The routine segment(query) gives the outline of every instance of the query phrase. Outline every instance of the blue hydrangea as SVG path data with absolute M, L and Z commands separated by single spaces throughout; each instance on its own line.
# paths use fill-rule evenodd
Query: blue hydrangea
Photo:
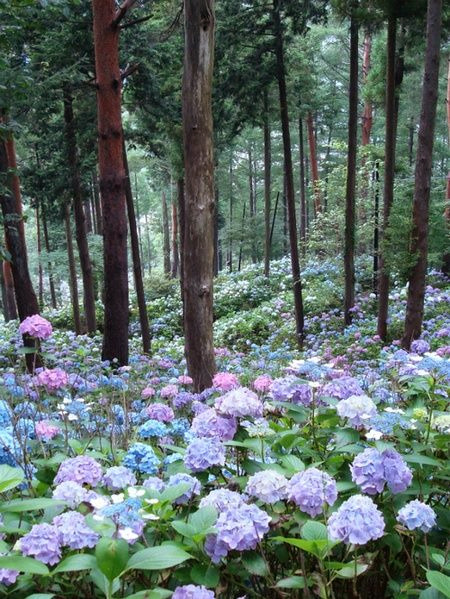
M 363 495 L 354 495 L 342 504 L 339 509 L 330 516 L 327 526 L 329 535 L 332 540 L 338 540 L 348 544 L 363 545 L 371 540 L 375 540 L 381 537 L 384 533 L 385 524 L 381 513 L 371 498 Z
M 165 487 L 165 483 L 160 478 L 151 476 L 145 479 L 142 483 L 143 487 L 160 492 L 164 491 Z
M 403 492 L 411 484 L 412 478 L 412 473 L 399 453 L 392 449 L 385 450 L 381 452 L 374 448 L 366 448 L 363 452 L 357 455 L 354 459 L 350 467 L 352 479 L 361 489 L 365 493 L 372 495 L 382 492 L 386 483 L 393 494 Z
M 156 474 L 160 465 L 160 460 L 156 455 L 152 447 L 139 442 L 133 444 L 126 453 L 123 459 L 123 465 L 134 471 L 146 474 Z
M 407 430 L 411 428 L 411 422 L 408 420 L 401 414 L 394 412 L 382 412 L 374 416 L 370 421 L 370 426 L 374 429 L 386 435 L 393 435 L 395 427 Z
M 203 437 L 201 438 L 193 439 L 187 447 L 184 459 L 184 463 L 187 468 L 194 472 L 199 472 L 208 469 L 209 467 L 218 465 L 223 466 L 225 463 L 225 447 L 221 441 L 215 437 L 207 438 Z
M 414 530 L 418 529 L 426 533 L 430 531 L 436 524 L 436 514 L 432 508 L 426 504 L 418 500 L 412 500 L 399 510 L 397 518 L 397 521 L 404 525 L 410 530 Z
M 194 495 L 196 496 L 200 495 L 201 489 L 201 485 L 199 481 L 194 477 L 186 473 L 178 473 L 171 476 L 170 477 L 167 483 L 167 487 L 172 487 L 181 484 L 188 484 L 189 488 L 179 497 L 173 502 L 176 504 L 181 505 L 187 503 Z
M 223 510 L 241 507 L 245 502 L 243 497 L 239 493 L 226 489 L 214 489 L 207 495 L 200 500 L 200 507 L 213 506 L 220 514 Z
M 184 418 L 180 418 L 178 419 L 174 419 L 170 424 L 168 431 L 169 434 L 176 437 L 177 436 L 182 437 L 188 431 L 190 426 L 188 420 Z
M 100 510 L 100 514 L 110 519 L 118 526 L 130 529 L 138 536 L 142 534 L 145 524 L 145 523 L 140 514 L 140 510 L 142 506 L 141 500 L 137 498 L 128 498 L 125 501 L 106 506 Z
M 138 431 L 138 434 L 141 438 L 146 439 L 154 437 L 158 438 L 166 436 L 168 433 L 168 427 L 164 423 L 154 419 L 148 419 L 145 423 L 141 425 Z
M 132 486 L 136 484 L 136 478 L 133 472 L 124 466 L 114 466 L 107 469 L 103 477 L 103 484 L 112 490 L 119 490 L 129 486 Z

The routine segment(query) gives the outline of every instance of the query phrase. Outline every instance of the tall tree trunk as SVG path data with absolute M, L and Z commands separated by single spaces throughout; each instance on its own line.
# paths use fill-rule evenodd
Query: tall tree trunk
M 211 97 L 214 54 L 214 0 L 184 0 L 185 30 L 185 44 L 183 86 L 183 125 L 185 184 L 184 280 L 185 320 L 185 348 L 188 370 L 194 382 L 194 388 L 198 391 L 211 386 L 216 368 L 213 343 L 213 296 L 214 212 L 215 206 L 214 185 L 213 132 Z
M 366 98 L 364 102 L 364 110 L 362 120 L 362 134 L 361 145 L 364 146 L 370 144 L 371 133 L 373 121 L 373 109 L 372 102 Z M 364 40 L 363 63 L 362 67 L 363 75 L 363 84 L 366 84 L 371 65 L 371 59 L 372 37 L 370 30 L 366 30 Z
M 135 171 L 134 176 L 134 189 L 136 213 L 137 227 L 137 232 L 139 243 L 139 251 L 140 255 L 141 267 L 142 273 L 144 270 L 145 262 L 144 257 L 142 237 L 141 224 L 141 218 L 139 204 L 138 185 L 137 178 L 137 174 Z
M 93 190 L 95 210 L 96 226 L 96 230 L 98 235 L 103 235 L 103 222 L 101 207 L 101 202 L 100 195 L 98 177 L 95 169 L 92 175 Z
M 179 177 L 177 181 L 177 192 L 178 212 L 179 234 L 180 275 L 180 286 L 181 298 L 183 306 L 183 321 L 184 319 L 184 261 L 185 217 L 184 181 L 184 177 Z
M 21 322 L 28 316 L 39 314 L 39 305 L 32 284 L 29 271 L 22 212 L 22 207 L 19 178 L 16 172 L 17 166 L 13 138 L 0 140 L 0 174 L 6 185 L 0 193 L 0 201 L 5 232 L 6 246 L 11 256 L 11 267 L 17 310 Z M 32 372 L 35 366 L 42 366 L 40 355 L 26 354 L 27 369 Z M 27 335 L 23 335 L 25 347 L 35 347 L 35 341 Z
M 38 265 L 38 297 L 39 305 L 41 309 L 44 307 L 44 293 L 43 280 L 42 257 L 42 250 L 41 229 L 40 224 L 39 201 L 36 199 L 35 206 L 36 230 L 37 243 Z
M 170 236 L 169 223 L 167 201 L 165 192 L 163 190 L 161 200 L 162 214 L 163 236 L 163 267 L 165 275 L 170 275 L 171 270 L 170 247 Z
M 408 158 L 409 166 L 412 166 L 413 162 L 414 138 L 414 128 L 415 130 L 414 118 L 412 115 L 410 118 L 409 127 L 408 148 Z
M 233 152 L 230 156 L 229 169 L 229 235 L 228 264 L 229 272 L 233 272 Z
M 307 219 L 306 194 L 305 181 L 305 168 L 304 151 L 303 128 L 303 121 L 300 115 L 298 120 L 299 132 L 299 157 L 300 167 L 299 171 L 300 175 L 300 235 L 302 255 L 305 256 L 306 252 L 306 241 Z
M 172 278 L 176 278 L 179 273 L 179 258 L 178 235 L 178 215 L 177 204 L 174 200 L 171 207 L 172 209 L 171 213 L 172 219 L 172 267 L 171 274 Z
M 270 227 L 271 205 L 271 135 L 269 119 L 268 94 L 266 89 L 264 92 L 264 214 L 265 232 L 264 255 L 264 275 L 269 278 L 270 270 L 271 247 L 270 240 Z
M 49 284 L 51 299 L 52 307 L 57 310 L 57 302 L 54 282 L 53 273 L 53 269 L 51 261 L 49 257 L 50 253 L 50 249 L 48 229 L 47 222 L 45 206 L 43 203 L 41 206 L 42 221 L 44 237 L 44 241 L 47 255 L 48 259 L 48 272 Z
M 428 0 L 425 65 L 422 92 L 422 100 L 415 171 L 415 182 L 413 212 L 413 226 L 410 251 L 412 256 L 417 256 L 417 260 L 410 272 L 404 334 L 402 340 L 402 347 L 409 349 L 412 341 L 420 335 L 422 326 L 424 305 L 425 281 L 427 264 L 429 205 L 432 165 L 432 158 L 438 89 L 442 10 L 442 0 Z
M 73 99 L 69 88 L 65 87 L 63 92 L 64 110 L 65 131 L 67 146 L 67 153 L 68 163 L 71 174 L 71 179 L 73 203 L 75 222 L 76 237 L 83 283 L 83 289 L 84 307 L 87 330 L 89 333 L 93 333 L 97 330 L 96 321 L 94 283 L 92 264 L 89 253 L 85 214 L 83 204 L 79 165 L 79 160 L 74 117 L 73 108 Z
M 151 244 L 150 225 L 148 221 L 148 214 L 146 213 L 144 218 L 145 222 L 145 226 L 147 245 L 147 251 L 148 269 L 149 275 L 151 275 L 152 269 L 152 248 Z
M 71 222 L 70 215 L 71 211 L 69 202 L 66 202 L 64 214 L 66 237 L 69 271 L 69 282 L 75 331 L 77 335 L 81 334 L 81 323 L 79 305 L 78 285 L 77 280 L 75 259 L 74 255 Z
M 256 252 L 255 225 L 255 190 L 254 186 L 253 165 L 253 156 L 251 144 L 248 148 L 248 171 L 249 193 L 249 215 L 251 242 L 251 252 L 252 262 L 255 263 L 257 262 Z
M 321 212 L 322 208 L 320 187 L 320 183 L 317 158 L 316 143 L 315 131 L 312 112 L 308 112 L 306 121 L 307 125 L 309 147 L 311 171 L 311 175 L 314 197 L 314 211 L 316 216 Z
M 387 45 L 386 103 L 385 144 L 385 165 L 383 211 L 383 225 L 380 238 L 381 243 L 388 241 L 386 236 L 393 199 L 395 168 L 395 78 L 396 34 L 397 24 L 396 17 L 391 15 L 388 20 Z M 377 332 L 381 339 L 385 341 L 387 337 L 387 326 L 390 280 L 389 271 L 386 256 L 386 250 L 382 245 L 379 254 L 379 287 Z
M 143 351 L 145 354 L 150 353 L 151 345 L 150 330 L 146 304 L 139 248 L 139 243 L 131 184 L 128 162 L 125 143 L 123 143 L 123 160 L 126 178 L 125 185 L 127 210 L 129 225 L 132 256 L 134 278 L 138 307 Z
M 7 322 L 11 319 L 9 317 L 8 306 L 8 302 L 6 293 L 6 289 L 3 272 L 3 260 L 0 260 L 0 279 L 1 301 L 1 308 L 5 322 Z
M 448 59 L 447 89 L 446 103 L 447 107 L 448 144 L 450 149 L 450 56 Z M 446 194 L 446 203 L 445 207 L 444 216 L 446 223 L 447 228 L 450 228 L 450 167 L 447 175 Z M 450 277 L 450 252 L 448 251 L 444 253 L 442 263 L 442 271 L 445 275 Z
M 373 290 L 376 295 L 378 292 L 378 279 L 379 267 L 378 263 L 379 257 L 379 163 L 377 160 L 372 173 L 372 178 L 374 189 L 374 221 L 373 244 Z
M 215 201 L 214 208 L 213 231 L 214 246 L 213 263 L 213 273 L 214 277 L 218 275 L 219 271 L 219 213 L 218 207 L 219 203 L 219 190 L 218 185 L 216 180 L 215 182 L 214 189 Z
M 238 264 L 238 272 L 242 271 L 241 270 L 242 259 L 243 249 L 244 235 L 245 229 L 246 207 L 246 203 L 244 203 L 243 206 L 241 225 L 241 234 L 239 247 Z
M 103 360 L 117 359 L 119 365 L 128 364 L 128 342 L 129 302 L 127 251 L 127 229 L 125 179 L 122 148 L 123 138 L 121 115 L 121 75 L 119 65 L 119 29 L 117 21 L 119 15 L 115 9 L 115 0 L 92 0 L 93 6 L 94 39 L 97 95 L 99 144 L 98 148 L 100 185 L 102 202 L 104 249 L 105 305 L 104 333 L 102 355 Z
M 84 201 L 83 205 L 84 215 L 85 215 L 86 229 L 87 233 L 92 233 L 93 231 L 92 219 L 90 202 L 90 198 L 88 195 Z
M 275 40 L 275 48 L 277 64 L 277 74 L 279 91 L 280 113 L 282 130 L 286 187 L 286 196 L 289 219 L 289 231 L 292 275 L 293 279 L 293 286 L 297 341 L 300 347 L 303 343 L 304 331 L 304 318 L 298 247 L 294 186 L 288 108 L 285 75 L 283 36 L 280 11 L 280 0 L 274 0 L 273 7 L 273 16 Z
M 14 283 L 12 273 L 11 264 L 7 261 L 3 261 L 2 266 L 2 271 L 5 290 L 5 300 L 4 304 L 5 314 L 5 320 L 7 321 L 14 320 L 18 318 L 17 309 L 14 290 Z
M 355 244 L 355 211 L 357 142 L 358 112 L 358 26 L 356 14 L 357 5 L 353 5 L 350 24 L 350 71 L 349 94 L 348 141 L 347 175 L 346 188 L 345 233 L 345 247 L 344 260 L 345 282 L 344 311 L 344 320 L 346 325 L 351 324 L 355 297 L 355 268 L 354 264 Z

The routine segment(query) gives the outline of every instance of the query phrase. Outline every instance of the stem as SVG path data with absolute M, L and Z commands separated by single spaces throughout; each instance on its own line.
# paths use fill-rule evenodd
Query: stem
M 355 548 L 354 557 L 354 567 L 353 586 L 353 592 L 355 599 L 359 598 L 358 597 L 357 584 L 357 564 L 358 566 L 357 557 L 357 551 Z

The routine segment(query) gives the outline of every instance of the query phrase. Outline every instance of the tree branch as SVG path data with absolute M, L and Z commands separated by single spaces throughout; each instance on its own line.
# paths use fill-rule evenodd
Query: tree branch
M 115 16 L 111 24 L 113 28 L 118 27 L 118 26 L 123 19 L 127 13 L 133 6 L 136 2 L 138 0 L 124 0 L 124 1 L 121 5 L 116 12 Z
M 140 66 L 139 63 L 134 63 L 132 64 L 127 66 L 121 73 L 121 79 L 122 81 L 138 70 L 139 66 Z
M 125 29 L 146 21 L 150 20 L 153 15 L 152 14 L 127 22 L 120 26 L 120 30 Z

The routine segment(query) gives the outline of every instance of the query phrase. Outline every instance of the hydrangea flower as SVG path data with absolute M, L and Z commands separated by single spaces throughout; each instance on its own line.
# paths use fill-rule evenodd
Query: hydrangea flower
M 250 477 L 247 483 L 245 490 L 247 494 L 255 497 L 265 503 L 271 504 L 286 498 L 287 494 L 287 488 L 288 482 L 285 476 L 273 470 L 268 469 L 258 472 Z
M 213 591 L 207 590 L 205 586 L 197 586 L 192 584 L 181 586 L 176 588 L 172 596 L 172 599 L 214 599 L 215 595 Z
M 0 568 L 0 584 L 3 584 L 7 586 L 11 585 L 15 583 L 19 575 L 18 571 L 8 569 Z
M 366 448 L 363 452 L 357 455 L 354 459 L 350 467 L 352 479 L 361 489 L 365 493 L 372 495 L 383 491 L 386 482 L 390 490 L 394 493 L 402 492 L 410 485 L 412 478 L 412 473 L 398 452 L 392 449 L 385 450 L 381 453 L 376 448 Z
M 153 403 L 148 406 L 146 410 L 147 414 L 149 418 L 157 421 L 166 423 L 172 421 L 174 418 L 174 413 L 171 407 L 165 404 L 161 403 Z
M 137 498 L 128 498 L 123 501 L 104 507 L 100 510 L 100 514 L 110 519 L 119 527 L 118 536 L 126 540 L 131 544 L 135 542 L 142 533 L 144 529 L 145 523 L 140 514 L 140 510 L 142 506 L 141 500 Z
M 343 376 L 332 381 L 324 385 L 318 394 L 322 397 L 333 397 L 340 400 L 346 399 L 353 395 L 363 395 L 363 390 L 358 382 L 355 378 L 348 376 Z
M 87 525 L 84 517 L 81 513 L 74 511 L 68 511 L 54 518 L 52 523 L 56 527 L 60 546 L 66 546 L 72 549 L 93 548 L 99 540 L 100 536 Z
M 251 549 L 255 549 L 258 543 L 269 530 L 269 523 L 271 519 L 269 515 L 255 505 L 244 504 L 239 507 L 231 507 L 220 514 L 215 525 L 217 533 L 207 536 L 204 547 L 205 551 L 211 558 L 214 563 L 217 563 L 228 554 L 228 552 L 234 550 L 243 551 Z
M 147 474 L 156 474 L 160 465 L 160 461 L 151 446 L 141 443 L 134 443 L 128 450 L 123 459 L 123 465 L 134 471 Z
M 167 487 L 172 487 L 184 483 L 191 485 L 183 494 L 174 501 L 175 504 L 181 505 L 187 503 L 194 495 L 196 496 L 200 495 L 201 489 L 201 485 L 199 481 L 194 477 L 188 474 L 184 473 L 180 473 L 171 475 L 167 483 Z
M 216 437 L 222 441 L 227 441 L 232 440 L 237 430 L 237 423 L 235 419 L 236 418 L 220 416 L 214 408 L 208 408 L 196 416 L 195 416 L 192 422 L 191 429 L 192 432 L 199 437 Z
M 262 417 L 263 413 L 263 404 L 256 394 L 249 389 L 244 387 L 239 387 L 218 398 L 215 403 L 215 407 L 218 413 L 226 416 L 243 417 Z
M 273 380 L 271 388 L 271 393 L 275 401 L 286 402 L 290 402 L 306 406 L 310 406 L 313 401 L 313 391 L 310 386 L 294 376 L 287 376 Z
M 411 352 L 421 355 L 429 351 L 430 351 L 430 346 L 428 342 L 424 340 L 418 339 L 411 343 Z
M 147 399 L 154 396 L 156 392 L 154 388 L 152 387 L 147 387 L 143 389 L 141 393 L 141 397 L 144 399 Z
M 27 334 L 34 338 L 44 340 L 50 337 L 52 333 L 52 326 L 50 322 L 40 316 L 41 315 L 36 314 L 31 316 L 26 317 L 19 325 L 19 331 L 22 335 Z
M 186 375 L 181 375 L 178 377 L 178 381 L 180 384 L 187 385 L 193 384 L 193 380 L 190 376 Z
M 418 529 L 426 533 L 430 531 L 436 524 L 436 514 L 432 508 L 426 504 L 418 500 L 412 500 L 399 510 L 397 518 L 397 521 L 404 525 L 410 530 L 414 530 Z
M 213 437 L 211 438 L 198 438 L 191 441 L 187 447 L 184 459 L 184 463 L 187 468 L 194 472 L 199 472 L 207 469 L 212 466 L 218 465 L 223 466 L 225 463 L 225 447 L 218 438 Z
M 342 418 L 347 418 L 349 425 L 358 429 L 367 426 L 372 418 L 376 416 L 377 412 L 376 406 L 368 396 L 364 395 L 354 395 L 342 400 L 337 404 L 336 408 L 338 415 Z
M 78 507 L 81 503 L 89 501 L 89 492 L 79 484 L 73 481 L 65 481 L 56 486 L 56 487 L 53 491 L 52 496 L 54 499 L 66 502 L 69 507 L 73 509 Z
M 46 564 L 53 565 L 59 562 L 61 558 L 61 547 L 58 532 L 56 527 L 46 523 L 34 525 L 29 533 L 25 535 L 20 539 L 19 544 L 20 549 L 25 556 L 31 556 Z
M 124 466 L 115 466 L 107 469 L 103 477 L 103 484 L 112 490 L 119 490 L 129 486 L 132 486 L 136 484 L 136 478 L 133 472 Z
M 298 473 L 293 476 L 288 483 L 287 491 L 288 499 L 293 502 L 304 512 L 313 517 L 322 513 L 324 504 L 333 505 L 337 498 L 337 489 L 335 480 L 325 472 L 313 467 Z
M 226 372 L 219 372 L 214 375 L 212 382 L 213 387 L 222 391 L 229 391 L 235 388 L 239 387 L 239 382 L 237 378 L 234 374 Z
M 171 398 L 175 397 L 178 393 L 179 392 L 178 387 L 177 385 L 173 384 L 168 384 L 160 390 L 160 396 L 163 398 Z
M 329 535 L 332 540 L 337 540 L 342 541 L 347 544 L 363 545 L 371 540 L 375 540 L 379 538 L 383 535 L 385 525 L 382 514 L 378 509 L 372 499 L 363 495 L 354 495 L 344 502 L 337 511 L 330 516 L 327 526 Z
M 102 477 L 102 469 L 99 463 L 91 457 L 82 455 L 74 458 L 70 458 L 61 463 L 54 481 L 55 485 L 67 481 L 73 481 L 79 483 L 80 485 L 87 484 L 94 486 L 98 484 Z
M 146 422 L 140 426 L 138 430 L 138 434 L 140 438 L 147 439 L 153 437 L 163 437 L 167 435 L 168 431 L 167 427 L 164 423 L 157 420 L 151 419 Z
M 154 490 L 158 492 L 162 492 L 165 488 L 165 483 L 160 478 L 152 476 L 153 477 L 149 477 L 143 481 L 142 486 L 149 489 Z
M 214 489 L 207 495 L 200 500 L 200 507 L 212 506 L 220 513 L 227 509 L 238 508 L 245 504 L 244 498 L 239 493 L 226 489 Z
M 35 378 L 37 384 L 46 388 L 47 391 L 50 392 L 56 391 L 61 388 L 67 385 L 69 380 L 67 373 L 63 370 L 59 368 L 55 368 L 53 369 L 45 369 L 40 372 Z
M 270 391 L 273 380 L 269 375 L 264 374 L 257 377 L 253 382 L 253 388 L 258 392 L 262 393 L 266 393 Z
M 384 475 L 388 486 L 391 492 L 395 494 L 405 491 L 408 488 L 412 481 L 412 473 L 411 471 L 402 457 L 398 452 L 393 449 L 387 449 L 382 452 L 382 456 L 384 468 Z
M 38 439 L 42 440 L 47 442 L 51 440 L 61 432 L 59 427 L 52 425 L 47 421 L 38 421 L 35 425 L 35 433 Z

